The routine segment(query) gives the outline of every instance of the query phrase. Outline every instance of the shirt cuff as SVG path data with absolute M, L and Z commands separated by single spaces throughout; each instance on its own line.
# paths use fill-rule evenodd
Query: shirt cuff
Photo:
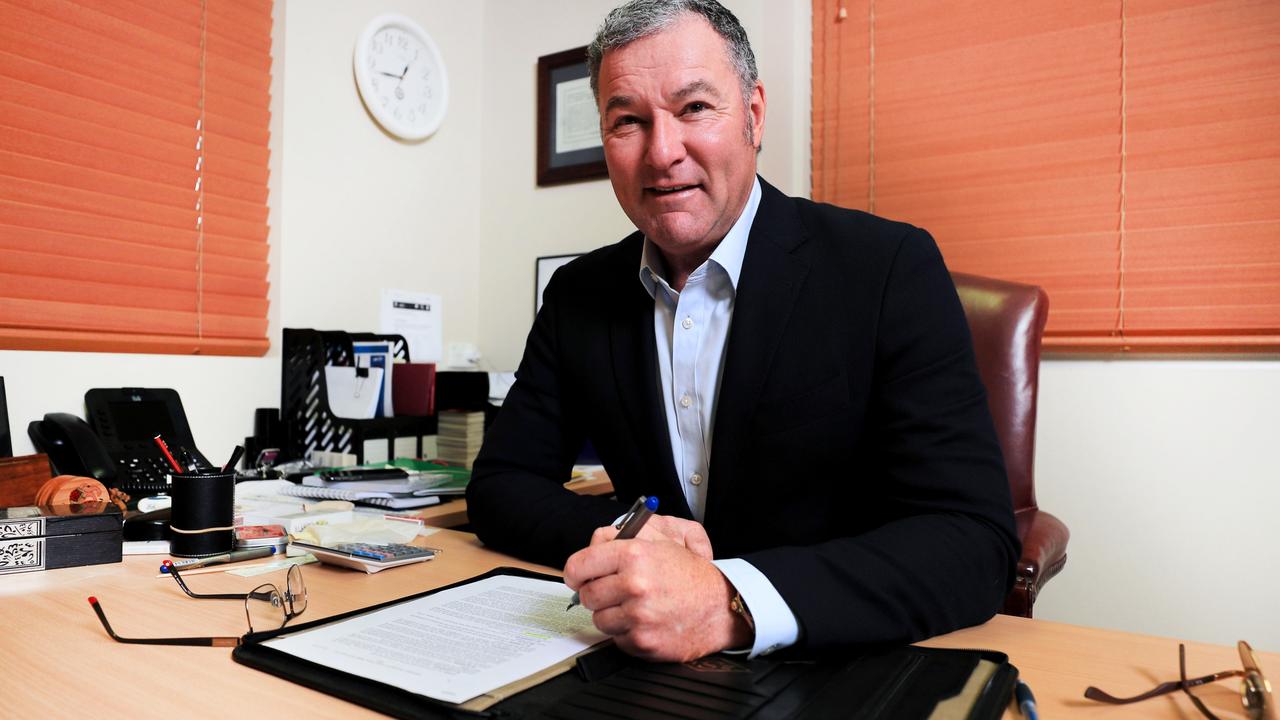
M 728 558 L 713 562 L 741 595 L 750 612 L 755 625 L 755 639 L 749 654 L 751 658 L 791 646 L 797 642 L 799 635 L 798 621 L 782 597 L 765 575 L 747 561 L 740 558 Z

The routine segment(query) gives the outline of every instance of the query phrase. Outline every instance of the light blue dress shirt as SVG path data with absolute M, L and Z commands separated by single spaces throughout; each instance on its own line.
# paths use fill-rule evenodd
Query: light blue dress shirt
M 674 465 L 692 516 L 701 523 L 705 513 L 715 412 L 738 282 L 749 234 L 760 201 L 762 189 L 757 178 L 742 214 L 709 258 L 690 274 L 682 291 L 677 292 L 667 283 L 665 263 L 658 249 L 646 237 L 641 258 L 640 280 L 654 300 L 654 328 L 658 357 L 659 377 Z M 716 565 L 742 596 L 755 621 L 755 639 L 749 654 L 753 657 L 795 644 L 800 630 L 793 612 L 763 573 L 742 558 L 715 560 Z M 718 480 L 732 483 L 732 477 Z

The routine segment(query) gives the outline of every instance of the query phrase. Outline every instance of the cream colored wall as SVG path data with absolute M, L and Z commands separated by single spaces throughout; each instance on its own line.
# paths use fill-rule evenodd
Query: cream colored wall
M 1039 505 L 1061 518 L 1071 530 L 1067 567 L 1046 589 L 1036 607 L 1037 617 L 1219 643 L 1246 639 L 1261 649 L 1280 651 L 1280 517 L 1280 362 L 1273 360 L 1054 360 L 1042 362 L 1036 466 Z
M 425 0 L 384 0 L 374 3 L 339 0 L 289 0 L 284 68 L 287 80 L 282 151 L 285 157 L 280 204 L 283 232 L 281 267 L 285 326 L 377 331 L 380 289 L 391 288 L 438 293 L 443 299 L 443 327 L 446 340 L 474 341 L 479 310 L 476 301 L 482 201 L 481 168 L 485 148 L 481 128 L 484 70 L 480 47 L 484 4 Z M 448 111 L 438 133 L 416 144 L 397 140 L 380 129 L 363 108 L 352 78 L 352 54 L 356 37 L 370 19 L 384 12 L 404 13 L 422 25 L 441 49 L 450 82 Z

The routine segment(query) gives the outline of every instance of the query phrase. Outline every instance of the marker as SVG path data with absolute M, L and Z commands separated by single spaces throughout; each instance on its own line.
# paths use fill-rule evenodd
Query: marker
M 173 456 L 163 438 L 158 433 L 153 439 L 155 443 L 161 450 L 164 456 L 174 470 L 176 474 L 183 474 L 183 469 Z
M 1036 702 L 1033 694 L 1026 682 L 1019 678 L 1016 685 L 1015 692 L 1015 698 L 1018 703 L 1020 711 L 1028 720 L 1038 720 L 1038 715 Z
M 199 568 L 215 564 L 228 563 L 270 556 L 275 553 L 276 548 L 272 546 L 261 546 L 203 558 L 196 558 L 177 562 L 165 561 L 160 568 L 160 573 L 168 573 L 170 565 L 180 570 Z
M 622 521 L 616 527 L 619 531 L 614 540 L 632 539 L 641 531 L 644 525 L 657 509 L 659 502 L 657 497 L 639 496 Z M 575 591 L 566 610 L 567 611 L 580 604 L 580 595 Z
M 234 470 L 236 464 L 240 459 L 244 452 L 244 446 L 237 445 L 235 448 L 231 457 L 224 466 L 222 470 L 224 473 Z

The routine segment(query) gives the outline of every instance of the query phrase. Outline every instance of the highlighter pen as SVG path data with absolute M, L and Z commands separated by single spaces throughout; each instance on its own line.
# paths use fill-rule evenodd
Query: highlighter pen
M 1034 696 L 1028 684 L 1019 678 L 1016 684 L 1015 693 L 1015 698 L 1018 703 L 1021 713 L 1029 720 L 1038 720 L 1038 715 L 1036 703 Z
M 275 553 L 276 549 L 274 546 L 263 546 L 239 550 L 203 558 L 197 558 L 170 563 L 180 570 L 199 568 L 210 565 L 235 562 L 269 556 Z M 163 563 L 160 568 L 160 573 L 169 573 L 169 567 Z
M 632 539 L 640 532 L 647 521 L 658 508 L 658 498 L 651 496 L 639 496 L 622 521 L 616 527 L 619 531 L 614 540 Z M 567 611 L 580 604 L 579 594 L 575 591 L 566 610 Z

